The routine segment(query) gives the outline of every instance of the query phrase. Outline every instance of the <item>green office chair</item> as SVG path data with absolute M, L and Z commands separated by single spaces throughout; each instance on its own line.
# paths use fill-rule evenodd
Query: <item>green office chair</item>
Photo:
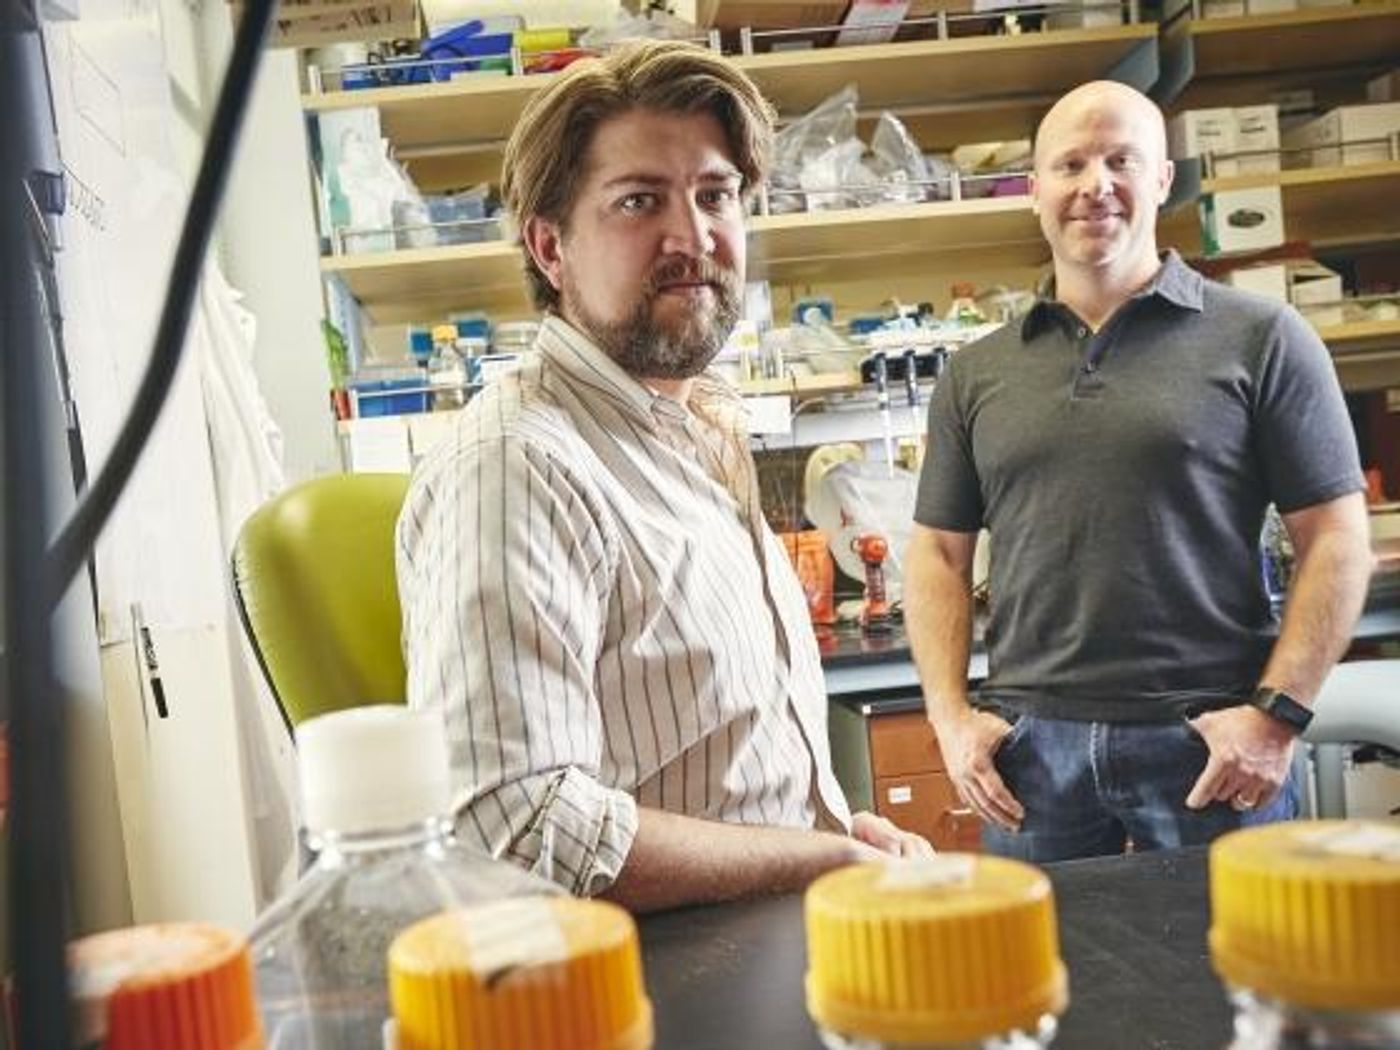
M 409 483 L 407 474 L 347 474 L 316 479 L 293 487 L 262 506 L 242 526 L 232 556 L 232 575 L 240 619 L 290 732 L 303 719 L 367 703 L 405 702 L 406 674 L 401 647 L 401 616 L 395 574 L 394 529 Z

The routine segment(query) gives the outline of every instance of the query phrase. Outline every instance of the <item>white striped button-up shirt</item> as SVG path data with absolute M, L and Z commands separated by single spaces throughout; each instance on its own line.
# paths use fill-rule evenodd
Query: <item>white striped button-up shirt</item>
M 823 679 L 803 593 L 780 544 L 764 521 L 739 398 L 725 382 L 705 374 L 695 381 L 688 407 L 651 392 L 560 318 L 544 323 L 530 364 L 487 387 L 419 468 L 398 524 L 398 562 L 410 705 L 443 713 L 452 756 L 459 834 L 497 856 L 509 857 L 579 894 L 596 894 L 617 879 L 636 831 L 638 804 L 697 817 L 743 823 L 844 829 L 850 816 L 830 764 Z

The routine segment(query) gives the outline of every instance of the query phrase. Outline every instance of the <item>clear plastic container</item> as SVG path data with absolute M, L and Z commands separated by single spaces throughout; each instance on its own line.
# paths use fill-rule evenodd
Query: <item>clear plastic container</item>
M 438 325 L 432 331 L 433 347 L 427 367 L 429 385 L 432 390 L 431 405 L 433 412 L 458 409 L 464 406 L 467 400 L 468 366 L 457 346 L 457 331 L 455 325 Z
M 807 1004 L 822 1043 L 831 1050 L 984 1048 L 988 1050 L 1032 1050 L 1049 1046 L 1068 1001 L 1067 975 L 1060 955 L 1053 893 L 1047 876 L 1029 865 L 1003 858 L 947 853 L 933 858 L 851 866 L 827 874 L 809 886 L 804 903 L 809 965 L 806 981 Z
M 299 773 L 308 840 L 316 859 L 296 885 L 260 918 L 251 936 L 258 995 L 269 1049 L 280 1050 L 379 1048 L 389 1011 L 386 964 L 389 945 L 399 932 L 426 916 L 465 905 L 509 897 L 561 894 L 554 884 L 466 847 L 452 836 L 447 749 L 439 718 L 396 705 L 347 710 L 307 721 L 297 731 Z
M 1400 1047 L 1400 827 L 1389 823 L 1358 821 L 1295 821 L 1250 828 L 1221 837 L 1212 845 L 1210 859 L 1212 918 L 1210 945 L 1213 964 L 1228 988 L 1235 1011 L 1232 1050 L 1356 1050 Z

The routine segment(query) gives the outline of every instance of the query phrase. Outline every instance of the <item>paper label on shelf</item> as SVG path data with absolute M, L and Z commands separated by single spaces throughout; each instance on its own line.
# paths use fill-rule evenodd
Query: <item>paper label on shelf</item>
M 886 862 L 882 873 L 874 887 L 877 891 L 904 891 L 940 887 L 958 887 L 970 885 L 973 878 L 977 857 L 967 854 L 947 854 L 917 859 L 907 858 L 892 859 Z
M 374 472 L 407 473 L 412 469 L 408 428 L 402 417 L 376 417 L 351 420 L 348 429 L 349 461 L 351 472 Z
M 791 398 L 785 395 L 764 395 L 762 396 L 748 396 L 743 399 L 748 415 L 748 423 L 750 434 L 754 435 L 767 434 L 790 434 L 792 430 L 791 409 Z
M 460 928 L 473 971 L 487 981 L 506 970 L 524 966 L 534 966 L 561 961 L 568 957 L 568 948 L 562 928 L 554 913 L 552 902 L 545 898 L 500 901 L 488 907 L 461 913 Z
M 1300 834 L 1300 840 L 1311 848 L 1328 854 L 1396 863 L 1400 863 L 1400 829 L 1369 822 L 1349 822 L 1337 827 L 1330 827 Z
M 887 797 L 889 803 L 893 805 L 906 804 L 912 802 L 912 788 L 907 785 L 900 785 L 889 789 Z

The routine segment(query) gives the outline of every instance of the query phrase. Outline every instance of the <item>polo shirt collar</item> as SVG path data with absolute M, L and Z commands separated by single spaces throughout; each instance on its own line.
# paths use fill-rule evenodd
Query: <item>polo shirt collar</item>
M 1200 312 L 1203 308 L 1203 295 L 1204 277 L 1187 265 L 1175 249 L 1170 249 L 1164 254 L 1161 266 L 1151 281 L 1131 298 L 1135 299 L 1160 298 L 1180 308 Z M 1040 298 L 1035 303 L 1022 321 L 1021 332 L 1023 340 L 1029 340 L 1044 328 L 1045 324 L 1062 314 L 1066 307 L 1054 298 Z

